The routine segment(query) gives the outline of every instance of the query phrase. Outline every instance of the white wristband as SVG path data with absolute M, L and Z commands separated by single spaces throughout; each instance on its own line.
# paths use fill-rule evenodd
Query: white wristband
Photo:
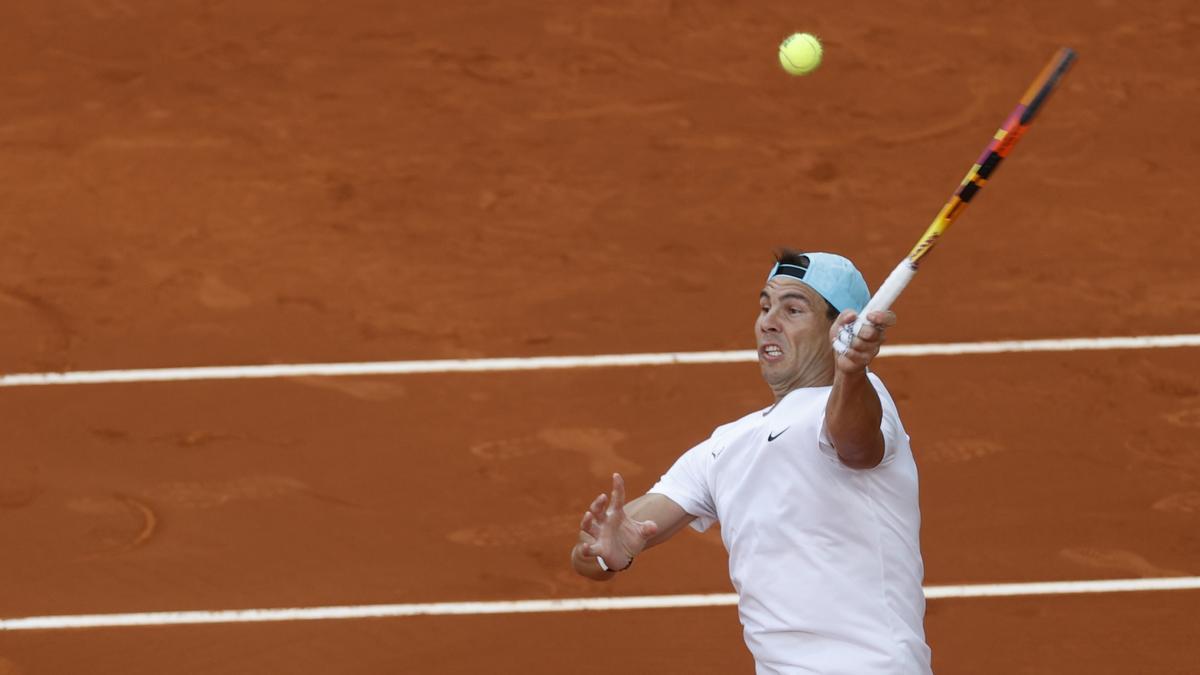
M 601 569 L 606 572 L 616 572 L 623 571 L 629 568 L 632 564 L 632 558 L 629 562 L 625 567 L 618 570 L 610 567 L 601 556 L 596 556 L 596 559 Z

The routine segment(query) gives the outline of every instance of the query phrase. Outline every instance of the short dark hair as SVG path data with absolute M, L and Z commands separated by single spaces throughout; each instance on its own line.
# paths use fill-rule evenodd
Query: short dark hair
M 807 269 L 810 263 L 809 258 L 801 252 L 788 248 L 781 248 L 776 251 L 776 263 L 794 265 L 802 268 Z M 841 314 L 829 301 L 822 296 L 826 306 L 826 315 L 828 320 L 833 321 Z

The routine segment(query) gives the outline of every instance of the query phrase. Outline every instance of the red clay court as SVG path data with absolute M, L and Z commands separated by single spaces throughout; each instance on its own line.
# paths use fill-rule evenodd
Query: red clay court
M 572 575 L 567 559 L 581 511 L 617 469 L 640 495 L 678 455 L 721 424 L 770 401 L 755 365 L 744 361 L 586 368 L 593 356 L 749 350 L 757 294 L 778 245 L 853 256 L 874 288 L 907 251 L 1048 57 L 1065 45 L 1081 57 L 1018 148 L 895 306 L 900 320 L 876 369 L 896 397 L 920 467 L 926 586 L 993 590 L 1012 583 L 1114 581 L 1112 592 L 930 598 L 926 623 L 936 673 L 1194 673 L 1200 660 L 1200 283 L 1197 278 L 1200 10 L 1192 2 L 934 3 L 906 0 L 872 5 L 633 0 L 586 5 L 518 0 L 501 3 L 68 0 L 0 6 L 0 327 L 0 581 L 0 675 L 99 673 L 752 673 L 734 606 L 417 616 L 21 630 L 21 620 L 83 615 L 577 600 L 729 594 L 720 537 L 684 533 L 610 585 L 594 585 Z M 142 381 L 145 368 L 478 361 L 578 355 L 586 367 L 340 375 L 282 369 L 273 378 Z M 805 79 L 780 72 L 774 47 L 796 29 L 822 36 L 826 63 Z M 121 371 L 134 381 L 36 385 L 14 375 Z M 1016 344 L 979 353 L 900 349 L 1002 340 Z M 1128 590 L 1155 579 L 1180 584 L 1176 590 Z

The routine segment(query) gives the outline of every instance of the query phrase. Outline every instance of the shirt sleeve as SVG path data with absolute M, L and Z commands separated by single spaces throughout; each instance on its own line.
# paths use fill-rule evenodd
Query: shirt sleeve
M 880 399 L 882 411 L 881 430 L 885 440 L 885 452 L 884 461 L 890 461 L 897 453 L 899 449 L 908 447 L 909 439 L 901 421 L 898 409 L 892 397 L 880 378 L 872 373 L 868 373 L 869 378 L 875 388 Z
M 718 521 L 709 480 L 709 474 L 714 450 L 720 445 L 714 436 L 695 446 L 680 456 L 672 466 L 648 492 L 666 496 L 681 507 L 686 512 L 696 518 L 690 525 L 701 533 Z

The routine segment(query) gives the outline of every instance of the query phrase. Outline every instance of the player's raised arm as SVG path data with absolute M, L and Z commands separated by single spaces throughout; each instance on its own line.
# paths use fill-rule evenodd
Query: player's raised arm
M 624 482 L 620 474 L 614 474 L 611 495 L 601 494 L 595 498 L 581 519 L 579 538 L 571 553 L 572 566 L 580 575 L 599 580 L 607 580 L 617 572 L 628 568 L 640 552 L 669 538 L 694 519 L 672 500 L 660 494 L 647 494 L 626 504 Z
M 867 377 L 867 367 L 877 355 L 883 342 L 885 330 L 896 323 L 896 315 L 890 311 L 871 311 L 866 322 L 844 352 L 836 356 L 834 381 L 826 409 L 825 426 L 841 461 L 852 468 L 872 468 L 878 465 L 884 457 L 885 443 L 881 429 L 882 409 L 877 392 Z M 847 310 L 840 315 L 831 328 L 831 340 L 835 340 L 844 327 L 854 325 L 858 315 L 852 310 Z

